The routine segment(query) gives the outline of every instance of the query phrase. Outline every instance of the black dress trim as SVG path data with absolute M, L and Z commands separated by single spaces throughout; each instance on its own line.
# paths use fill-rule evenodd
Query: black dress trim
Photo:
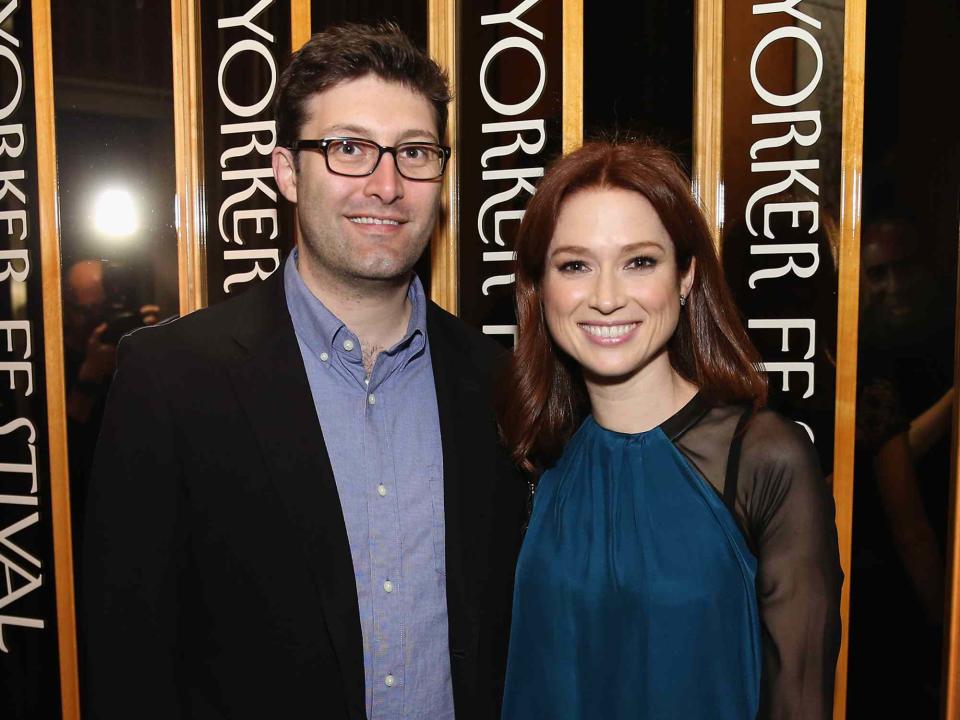
M 751 416 L 751 411 L 747 410 L 739 418 L 730 446 L 726 468 L 723 498 L 725 504 L 735 519 L 737 516 L 734 511 L 736 502 L 739 476 L 740 456 L 745 427 Z
M 664 433 L 671 441 L 675 441 L 696 423 L 711 409 L 712 405 L 698 392 L 692 399 L 672 416 L 662 423 L 661 428 Z

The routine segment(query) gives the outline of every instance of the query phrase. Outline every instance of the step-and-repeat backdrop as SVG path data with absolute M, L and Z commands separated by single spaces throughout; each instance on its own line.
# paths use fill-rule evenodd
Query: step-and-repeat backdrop
M 851 32 L 863 37 L 849 16 L 854 0 L 653 2 L 629 6 L 568 0 L 465 0 L 330 2 L 319 0 L 179 0 L 118 6 L 46 0 L 38 15 L 36 0 L 0 0 L 0 565 L 0 718 L 76 718 L 76 649 L 73 637 L 58 637 L 57 587 L 74 579 L 54 574 L 55 552 L 79 551 L 89 464 L 112 371 L 117 338 L 127 329 L 240 294 L 276 271 L 295 240 L 293 214 L 278 193 L 269 164 L 277 139 L 271 104 L 290 51 L 313 32 L 343 21 L 394 20 L 449 67 L 455 94 L 450 138 L 455 154 L 447 217 L 432 254 L 417 267 L 429 289 L 435 268 L 456 268 L 453 284 L 436 282 L 433 297 L 509 348 L 515 340 L 513 242 L 525 208 L 548 164 L 583 135 L 651 135 L 672 147 L 698 178 L 728 280 L 769 379 L 771 404 L 802 425 L 816 444 L 826 478 L 840 491 L 841 546 L 849 547 L 852 471 L 853 437 L 853 413 L 837 414 L 838 384 L 856 382 L 847 369 L 862 338 L 838 335 L 838 307 L 857 308 L 856 247 L 860 179 L 849 150 L 859 159 L 860 126 L 844 117 L 844 102 L 862 91 L 862 78 L 848 71 L 865 58 L 844 59 Z M 939 123 L 902 120 L 914 138 L 928 135 L 944 152 L 932 185 L 912 161 L 878 142 L 875 168 L 897 167 L 895 191 L 867 189 L 877 206 L 905 207 L 888 233 L 876 231 L 863 298 L 873 357 L 892 352 L 888 330 L 905 317 L 932 317 L 934 307 L 950 309 L 939 325 L 952 348 L 956 252 L 943 237 L 930 245 L 938 267 L 922 275 L 902 238 L 956 232 L 955 176 L 946 169 L 958 153 Z M 55 546 L 49 457 L 68 448 L 51 446 L 51 425 L 67 427 L 73 545 Z M 926 23 L 948 38 L 957 14 L 905 11 L 868 31 L 926 58 L 911 28 Z M 41 237 L 38 174 L 56 173 L 59 234 Z M 55 106 L 56 164 L 38 168 L 38 102 Z M 939 397 L 938 442 L 950 437 L 952 353 L 943 352 L 950 375 L 931 384 L 931 409 Z M 64 374 L 64 398 L 47 397 L 45 348 L 57 337 L 56 367 Z M 43 292 L 41 256 L 62 264 L 59 293 Z M 912 97 L 910 79 L 899 77 L 886 97 L 904 119 L 902 98 Z M 37 61 L 53 62 L 53 87 L 36 87 Z M 942 498 L 937 521 L 943 570 L 947 500 Z M 890 79 L 891 69 L 867 55 L 867 72 Z M 929 408 L 903 411 L 903 430 Z M 916 288 L 950 287 L 933 301 Z M 180 177 L 192 167 L 198 169 L 197 187 Z M 944 102 L 944 118 L 957 118 L 956 103 Z M 949 478 L 945 470 L 935 480 L 944 497 Z M 906 281 L 914 282 L 914 296 L 896 295 Z M 872 463 L 885 446 L 878 444 L 863 455 Z M 880 644 L 858 652 L 883 658 Z M 939 668 L 927 677 L 936 695 Z M 720 127 L 707 142 L 696 134 Z M 719 171 L 702 185 L 706 166 Z M 198 286 L 186 303 L 181 289 Z M 915 156 L 931 150 L 917 140 Z

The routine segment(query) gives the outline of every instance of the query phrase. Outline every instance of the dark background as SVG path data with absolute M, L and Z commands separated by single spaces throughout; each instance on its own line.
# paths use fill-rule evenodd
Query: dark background
M 676 152 L 690 172 L 692 147 L 694 78 L 694 5 L 693 1 L 615 3 L 610 0 L 592 0 L 584 3 L 584 138 L 631 135 L 651 137 Z

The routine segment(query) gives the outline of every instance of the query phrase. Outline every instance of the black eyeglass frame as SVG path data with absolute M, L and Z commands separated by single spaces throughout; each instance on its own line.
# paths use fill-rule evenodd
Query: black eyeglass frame
M 318 150 L 323 154 L 328 172 L 345 177 L 366 177 L 372 175 L 377 169 L 384 154 L 393 154 L 395 168 L 400 176 L 408 180 L 419 182 L 430 182 L 442 178 L 451 155 L 451 147 L 424 141 L 414 141 L 401 143 L 396 146 L 382 146 L 370 139 L 353 137 L 331 137 L 320 139 L 302 139 L 291 142 L 287 149 L 295 152 L 302 150 Z M 344 141 L 365 143 L 377 147 L 379 153 L 374 165 L 368 172 L 355 174 L 341 172 L 331 168 L 327 151 L 331 143 Z M 428 178 L 419 178 L 411 177 L 405 174 L 397 161 L 397 152 L 408 146 L 429 146 L 439 150 L 441 157 L 441 166 L 438 174 Z

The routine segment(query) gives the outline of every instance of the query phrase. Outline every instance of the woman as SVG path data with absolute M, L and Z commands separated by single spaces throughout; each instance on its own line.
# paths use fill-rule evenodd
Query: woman
M 724 284 L 710 233 L 673 155 L 651 144 L 591 143 L 558 161 L 544 177 L 525 214 L 516 242 L 519 337 L 500 409 L 501 427 L 518 463 L 539 476 L 531 518 L 518 564 L 503 716 L 507 719 L 666 719 L 830 718 L 838 642 L 840 572 L 832 502 L 811 444 L 801 427 L 762 407 L 767 393 L 753 350 Z

